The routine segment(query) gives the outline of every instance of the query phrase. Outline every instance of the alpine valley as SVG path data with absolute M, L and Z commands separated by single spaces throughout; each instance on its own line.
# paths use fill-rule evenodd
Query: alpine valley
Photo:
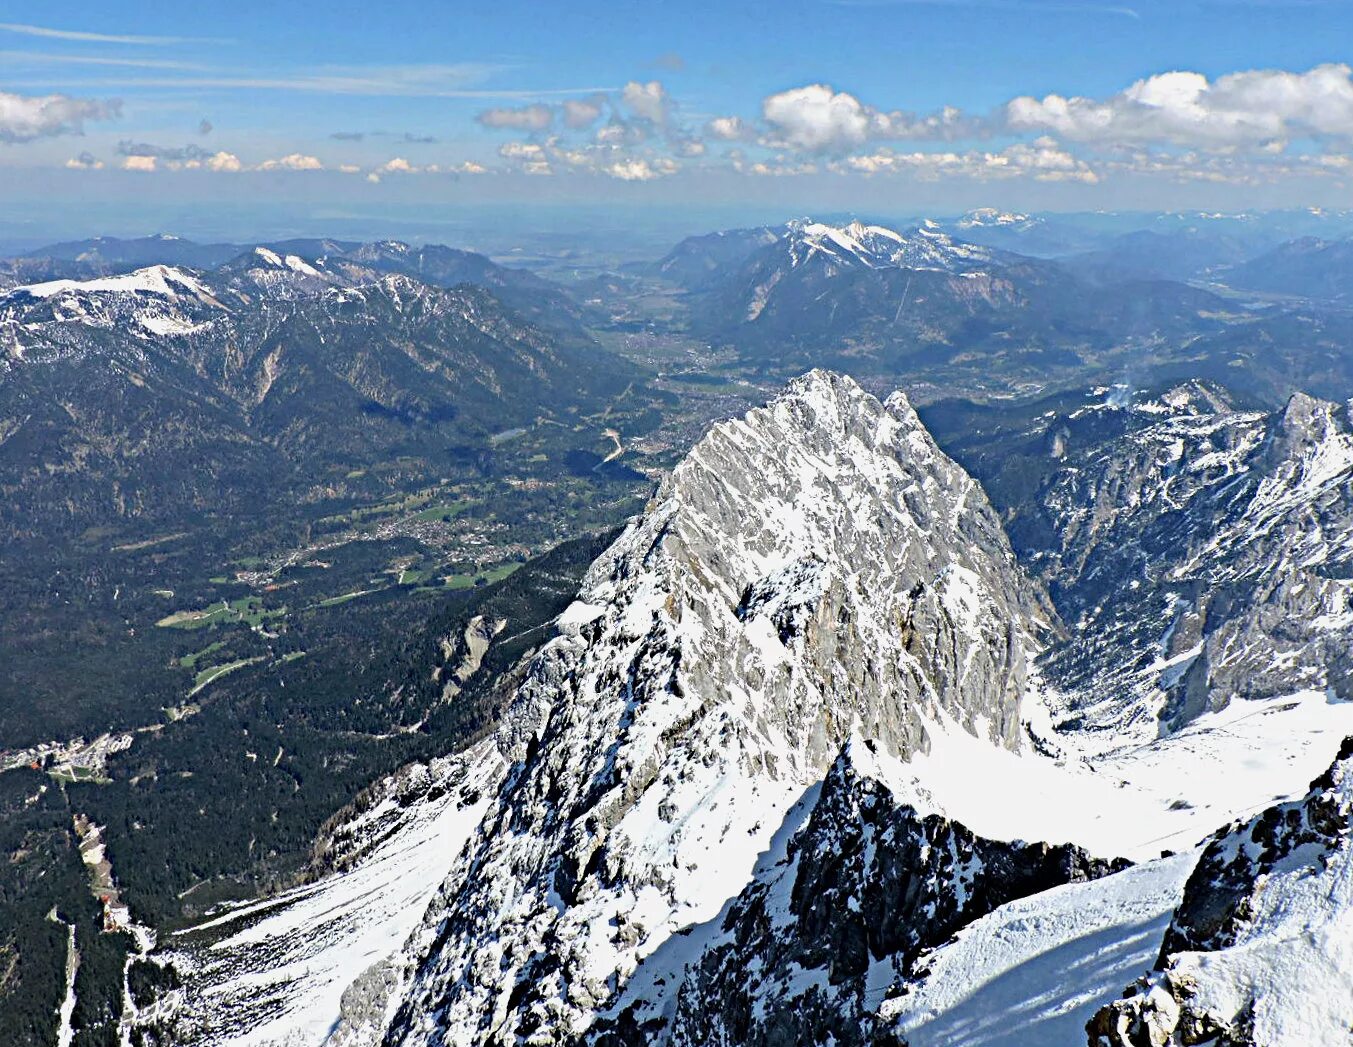
M 808 220 L 690 237 L 656 260 L 570 254 L 530 271 L 448 246 L 313 239 L 237 244 L 99 238 L 18 255 L 0 266 L 0 571 L 5 579 L 0 682 L 0 1015 L 6 1043 L 79 1047 L 1184 1047 L 1347 1046 L 1353 1022 L 1353 359 L 1346 333 L 1344 216 L 1245 223 L 1164 215 L 1122 221 L 984 211 L 879 224 Z

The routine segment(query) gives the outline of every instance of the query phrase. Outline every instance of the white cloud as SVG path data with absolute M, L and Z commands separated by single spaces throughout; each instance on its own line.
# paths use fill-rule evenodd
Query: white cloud
M 257 170 L 264 171 L 278 170 L 299 171 L 323 170 L 323 163 L 314 156 L 297 153 L 292 153 L 280 158 L 266 160 L 257 165 Z
M 602 111 L 602 106 L 599 100 L 575 100 L 571 99 L 565 101 L 561 107 L 562 114 L 565 125 L 572 129 L 582 129 L 592 126 L 600 116 Z
M 705 131 L 708 136 L 722 141 L 746 141 L 755 137 L 755 131 L 749 123 L 738 116 L 726 116 L 712 119 L 705 125 Z
M 239 172 L 242 168 L 241 163 L 236 155 L 225 151 L 218 151 L 206 159 L 205 163 L 208 169 L 218 172 Z
M 825 84 L 813 84 L 768 96 L 762 102 L 762 118 L 770 130 L 764 144 L 777 148 L 789 148 L 811 153 L 844 152 L 876 139 L 953 139 L 978 135 L 984 130 L 981 124 L 968 118 L 957 108 L 946 107 L 931 115 L 920 116 L 900 110 L 882 111 L 861 102 L 854 96 Z M 710 127 L 717 136 L 728 138 L 745 137 L 749 129 L 737 117 L 714 120 Z
M 510 142 L 499 147 L 499 155 L 525 173 L 535 175 L 549 175 L 553 173 L 544 149 L 539 145 L 534 143 Z
M 600 172 L 614 178 L 625 181 L 648 181 L 674 173 L 677 169 L 675 162 L 664 158 L 651 161 L 649 159 L 628 157 L 619 159 L 603 165 L 599 168 Z
M 350 174 L 360 173 L 360 166 L 352 164 L 340 164 L 338 169 L 341 173 Z
M 1070 181 L 1094 184 L 1098 182 L 1098 175 L 1088 164 L 1069 153 L 1051 138 L 1041 137 L 1031 144 L 1017 143 L 998 153 L 983 153 L 983 160 L 988 170 L 995 175 L 1006 172 L 1016 175 L 1029 176 L 1040 181 Z
M 793 161 L 781 156 L 768 161 L 758 161 L 748 162 L 739 154 L 733 158 L 734 169 L 740 173 L 760 177 L 789 177 L 816 174 L 819 170 L 817 165 L 810 161 Z
M 984 180 L 1024 177 L 1047 182 L 1067 181 L 1094 185 L 1100 178 L 1093 168 L 1064 150 L 1053 139 L 1041 138 L 1032 143 L 1017 143 L 997 152 L 975 150 L 963 152 L 949 151 L 900 152 L 886 148 L 870 154 L 853 155 L 831 164 L 836 173 L 884 174 L 908 174 L 924 181 L 936 180 L 941 177 L 962 177 Z
M 1255 70 L 1226 74 L 1211 82 L 1201 73 L 1182 71 L 1167 72 L 1138 81 L 1124 91 L 1103 100 L 1055 95 L 1016 98 L 1004 108 L 1005 124 L 1014 131 L 1047 130 L 1067 139 L 1104 145 L 1166 143 L 1218 151 L 1239 148 L 1283 148 L 1288 140 L 1307 136 L 1353 138 L 1353 73 L 1348 65 L 1330 63 L 1299 74 L 1278 70 Z
M 372 169 L 367 176 L 367 180 L 374 183 L 381 181 L 384 176 L 392 174 L 401 175 L 432 174 L 440 173 L 442 169 L 438 164 L 416 165 L 411 163 L 403 157 L 395 157 Z
M 773 138 L 790 147 L 810 152 L 837 151 L 863 145 L 869 136 L 870 112 L 851 94 L 836 91 L 826 84 L 813 84 L 769 96 L 762 102 L 762 116 L 772 129 Z
M 627 121 L 614 115 L 608 122 L 597 130 L 593 138 L 597 144 L 611 146 L 636 145 L 646 142 L 650 137 L 651 124 L 643 120 Z
M 508 129 L 530 131 L 543 131 L 552 124 L 554 117 L 553 110 L 548 106 L 538 103 L 515 108 L 507 107 L 493 108 L 480 112 L 476 118 L 479 123 L 486 127 L 497 129 Z
M 121 165 L 124 170 L 143 172 L 152 172 L 156 170 L 157 162 L 157 157 L 153 156 L 130 155 L 124 158 Z
M 121 102 L 115 100 L 107 101 L 74 98 L 58 94 L 43 96 L 26 96 L 0 91 L 0 142 L 9 143 L 25 142 L 44 137 L 81 133 L 86 120 L 109 120 L 120 115 Z
M 488 168 L 476 162 L 467 160 L 452 166 L 448 169 L 455 173 L 461 174 L 476 175 L 488 173 Z
M 626 108 L 637 117 L 648 120 L 657 125 L 665 125 L 668 118 L 670 103 L 670 97 L 661 83 L 655 80 L 645 83 L 631 81 L 626 84 L 621 93 L 621 99 Z
M 69 158 L 64 165 L 67 169 L 88 170 L 99 170 L 104 167 L 104 163 L 89 152 L 83 152 L 76 157 Z

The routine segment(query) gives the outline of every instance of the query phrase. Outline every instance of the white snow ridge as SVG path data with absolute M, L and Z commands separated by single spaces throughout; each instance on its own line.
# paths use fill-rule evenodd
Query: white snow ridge
M 185 948 L 194 1016 L 174 1042 L 404 1047 L 518 1045 L 1086 1047 L 1093 1019 L 1101 1047 L 1212 1042 L 1182 1037 L 1213 1028 L 1232 1045 L 1348 1043 L 1353 899 L 1348 893 L 1349 793 L 1341 763 L 1302 802 L 1256 814 L 1324 771 L 1353 725 L 1353 707 L 1304 677 L 1285 694 L 1245 695 L 1125 746 L 1106 746 L 1103 719 L 1053 727 L 1069 695 L 1047 693 L 1039 665 L 1073 632 L 1018 562 L 982 487 L 940 451 L 901 393 L 881 403 L 848 378 L 812 371 L 767 406 L 713 428 L 674 470 L 645 511 L 592 566 L 551 639 L 520 668 L 520 685 L 498 732 L 470 753 L 417 773 L 451 786 L 393 798 L 367 814 L 383 842 L 348 871 L 256 908 L 222 915 L 232 934 L 208 951 Z M 884 230 L 801 230 L 825 252 L 884 249 Z M 1274 474 L 1323 490 L 1344 473 L 1302 449 L 1304 467 Z M 1262 506 L 1291 508 L 1291 492 L 1264 488 Z M 1205 844 L 1206 836 L 1237 817 L 1253 820 Z

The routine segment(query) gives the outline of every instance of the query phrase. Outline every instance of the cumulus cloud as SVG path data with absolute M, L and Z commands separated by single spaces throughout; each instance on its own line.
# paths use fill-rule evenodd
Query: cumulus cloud
M 661 126 L 667 123 L 670 105 L 670 97 L 662 84 L 655 80 L 645 83 L 631 81 L 626 84 L 621 93 L 621 100 L 625 107 L 635 116 Z
M 234 154 L 224 151 L 218 151 L 206 159 L 205 166 L 210 170 L 220 172 L 237 172 L 242 170 L 241 162 Z
M 619 180 L 628 181 L 649 181 L 675 172 L 677 168 L 673 161 L 665 159 L 651 161 L 645 158 L 628 157 L 615 160 L 602 166 L 601 172 Z
M 367 181 L 378 182 L 386 175 L 438 174 L 444 170 L 454 173 L 465 173 L 464 169 L 465 165 L 458 165 L 446 168 L 436 164 L 417 165 L 410 162 L 405 157 L 394 157 L 370 171 L 367 176 Z
M 86 170 L 99 170 L 104 167 L 104 163 L 92 154 L 86 151 L 67 160 L 64 166 L 69 169 Z
M 528 174 L 551 175 L 561 171 L 602 176 L 632 182 L 648 181 L 676 173 L 680 166 L 674 158 L 649 150 L 640 156 L 621 145 L 590 142 L 571 144 L 557 135 L 537 142 L 513 142 L 501 146 L 498 154 L 516 169 Z M 466 173 L 482 173 L 483 167 L 468 164 L 459 169 Z
M 93 121 L 114 119 L 120 115 L 121 103 L 116 100 L 104 101 L 74 98 L 58 94 L 43 96 L 27 96 L 0 91 L 0 142 L 11 144 L 66 134 L 81 134 L 85 121 Z
M 1331 63 L 1300 73 L 1277 70 L 1253 70 L 1224 75 L 1211 82 L 1201 73 L 1174 70 L 1138 81 L 1119 94 L 1101 100 L 1052 94 L 1039 99 L 1026 96 L 1009 101 L 1004 111 L 1005 124 L 1013 131 L 1046 130 L 1068 140 L 1109 145 L 1122 144 L 1165 143 L 1215 150 L 1242 148 L 1283 148 L 1290 139 L 1305 137 L 1353 138 L 1353 73 L 1348 65 Z
M 886 149 L 870 153 L 852 155 L 833 163 L 831 169 L 839 173 L 858 173 L 866 175 L 907 174 L 922 180 L 935 180 L 941 177 L 963 177 L 981 180 L 1026 177 L 1039 181 L 1093 184 L 1099 181 L 1099 176 L 1091 166 L 1064 150 L 1052 139 L 1044 137 L 1032 143 L 1016 143 L 998 152 L 976 150 L 964 151 L 928 151 L 902 152 Z
M 493 108 L 480 112 L 476 118 L 479 123 L 486 127 L 497 129 L 507 129 L 538 132 L 548 129 L 554 121 L 554 112 L 549 106 L 540 103 L 519 107 L 505 107 Z
M 121 166 L 125 171 L 152 172 L 156 170 L 157 160 L 155 156 L 129 155 L 124 158 Z
M 755 137 L 755 130 L 748 122 L 737 116 L 726 116 L 712 119 L 705 126 L 705 133 L 710 137 L 725 141 L 748 141 Z
M 782 156 L 760 161 L 749 161 L 739 152 L 732 159 L 734 169 L 740 173 L 760 177 L 787 177 L 816 174 L 819 170 L 818 165 L 810 161 L 795 161 Z
M 602 114 L 602 104 L 599 98 L 578 100 L 567 100 L 561 104 L 562 117 L 566 126 L 571 129 L 582 129 L 592 126 Z
M 534 175 L 549 175 L 553 172 L 543 146 L 535 143 L 509 142 L 498 148 L 499 155 L 524 173 Z
M 984 162 L 993 175 L 1007 173 L 1030 176 L 1039 181 L 1067 181 L 1094 184 L 1099 180 L 1097 173 L 1086 163 L 1069 153 L 1054 140 L 1045 136 L 1036 140 L 1031 144 L 1014 144 L 1000 152 L 982 154 Z
M 645 121 L 628 121 L 614 115 L 608 122 L 596 131 L 594 139 L 597 144 L 612 146 L 631 145 L 641 144 L 649 139 L 649 124 Z
M 300 171 L 323 170 L 323 164 L 317 157 L 298 153 L 293 153 L 279 158 L 266 160 L 257 165 L 257 170 L 264 171 L 281 170 Z
M 762 102 L 762 117 L 769 130 L 766 144 L 814 153 L 841 152 L 860 147 L 870 140 L 903 139 L 931 139 L 948 140 L 979 135 L 985 131 L 981 122 L 970 119 L 955 107 L 946 107 L 933 114 L 919 116 L 902 110 L 884 111 L 865 104 L 854 96 L 825 84 L 811 84 L 769 96 Z M 749 129 L 735 117 L 720 125 L 720 137 L 744 137 Z
M 812 152 L 853 148 L 864 144 L 869 136 L 870 118 L 868 110 L 851 94 L 836 91 L 826 84 L 813 84 L 772 95 L 763 100 L 762 115 L 776 137 L 791 147 Z

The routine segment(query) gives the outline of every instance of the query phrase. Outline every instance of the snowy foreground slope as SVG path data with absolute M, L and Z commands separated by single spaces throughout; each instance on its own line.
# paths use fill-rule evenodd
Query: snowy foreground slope
M 1093 1047 L 1117 1047 L 1213 1042 L 1291 1047 L 1346 1044 L 1353 1035 L 1353 853 L 1353 737 L 1328 772 L 1315 781 L 1303 800 L 1272 807 L 1258 816 L 1218 833 L 1209 843 L 1188 882 L 1163 943 L 1161 971 L 1132 986 L 1130 997 L 1095 1014 L 1091 1031 Z
M 169 1042 L 273 1044 L 938 1044 L 1085 1045 L 1085 1023 L 1158 961 L 1165 935 L 1183 944 L 1199 844 L 1219 827 L 1300 793 L 1353 731 L 1353 707 L 1303 673 L 1292 688 L 1205 705 L 1182 726 L 1108 747 L 1103 732 L 1053 727 L 1069 696 L 1046 694 L 1037 665 L 1066 635 L 1039 586 L 1022 571 L 981 488 L 939 450 L 900 394 L 881 404 L 848 379 L 814 371 L 765 408 L 715 428 L 673 473 L 645 512 L 593 566 L 553 638 L 513 675 L 521 681 L 502 730 L 457 765 L 455 786 L 367 813 L 378 842 L 347 872 L 251 910 L 223 915 L 224 941 L 187 950 L 192 1017 Z M 1187 945 L 1195 953 L 1255 946 L 1242 936 Z M 1348 806 L 1319 822 L 1330 840 L 1348 829 Z M 1261 861 L 1309 860 L 1310 842 Z M 1347 940 L 1347 924 L 1331 913 L 1330 940 Z M 1211 970 L 1207 955 L 1180 968 Z

